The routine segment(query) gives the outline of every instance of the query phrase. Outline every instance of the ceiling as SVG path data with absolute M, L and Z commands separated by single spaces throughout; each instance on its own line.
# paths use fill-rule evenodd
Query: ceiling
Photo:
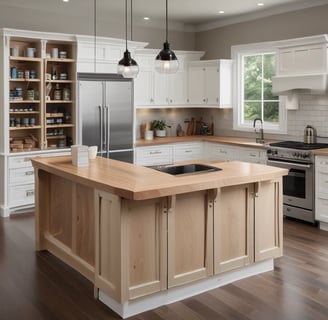
M 169 12 L 169 20 L 186 25 L 197 27 L 208 24 L 216 23 L 222 25 L 243 21 L 265 16 L 321 5 L 328 4 L 328 0 L 168 0 Z M 46 12 L 53 12 L 78 16 L 89 16 L 94 8 L 94 0 L 71 0 L 65 3 L 61 0 L 0 0 L 0 6 L 3 5 L 25 8 L 29 8 Z M 135 23 L 148 23 L 154 26 L 154 23 L 162 21 L 165 16 L 165 0 L 133 0 L 133 14 Z M 111 19 L 124 18 L 124 0 L 96 0 L 97 12 L 101 18 Z M 142 20 L 146 16 L 150 18 L 149 22 Z M 265 4 L 262 6 L 257 6 L 258 1 Z M 218 13 L 221 9 L 224 13 Z

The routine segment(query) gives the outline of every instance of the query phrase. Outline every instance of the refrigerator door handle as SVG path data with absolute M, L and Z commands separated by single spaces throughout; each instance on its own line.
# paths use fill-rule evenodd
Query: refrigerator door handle
M 100 150 L 99 150 L 101 155 L 103 151 L 103 107 L 99 105 L 98 107 L 99 111 L 99 115 L 100 131 L 100 140 L 99 144 Z
M 107 158 L 109 158 L 110 139 L 110 121 L 109 106 L 105 106 L 106 114 L 106 122 L 107 120 L 106 129 L 107 129 L 106 136 L 106 146 Z

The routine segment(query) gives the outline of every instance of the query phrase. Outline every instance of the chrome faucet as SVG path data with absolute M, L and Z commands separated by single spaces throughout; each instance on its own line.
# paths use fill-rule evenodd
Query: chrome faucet
M 255 133 L 259 133 L 258 132 L 256 129 L 256 122 L 259 121 L 260 121 L 261 125 L 261 127 L 259 131 L 260 137 L 256 137 L 256 143 L 264 143 L 264 135 L 263 126 L 263 122 L 261 118 L 255 118 L 253 123 L 253 127 L 255 131 Z

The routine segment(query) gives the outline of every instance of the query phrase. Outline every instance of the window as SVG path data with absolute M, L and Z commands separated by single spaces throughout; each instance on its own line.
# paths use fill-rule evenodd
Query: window
M 286 112 L 283 103 L 279 96 L 272 95 L 272 78 L 275 74 L 275 68 L 276 56 L 274 48 L 266 44 L 256 44 L 254 45 L 233 46 L 233 58 L 236 63 L 234 77 L 235 81 L 234 90 L 234 130 L 240 130 L 249 131 L 253 130 L 253 122 L 255 118 L 260 118 L 263 122 L 263 126 L 266 132 L 277 133 L 286 133 Z

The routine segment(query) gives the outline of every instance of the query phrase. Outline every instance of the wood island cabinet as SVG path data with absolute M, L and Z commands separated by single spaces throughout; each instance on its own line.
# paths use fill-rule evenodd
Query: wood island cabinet
M 283 229 L 282 198 L 283 200 L 282 191 L 282 182 L 279 180 L 271 180 L 267 181 L 264 181 L 255 185 L 256 186 L 254 195 L 255 195 L 254 227 L 255 228 L 254 239 L 254 261 L 256 262 L 271 258 L 282 256 L 283 252 Z
M 167 255 L 166 250 L 167 243 L 166 226 L 167 198 L 161 198 L 137 202 L 121 198 L 114 195 L 102 192 L 97 192 L 98 201 L 96 203 L 96 232 L 98 236 L 96 240 L 96 272 L 95 285 L 109 294 L 115 299 L 120 302 L 157 292 L 167 287 L 166 268 Z
M 98 192 L 98 199 L 96 209 L 97 242 L 96 265 L 96 286 L 107 293 L 113 298 L 121 302 L 157 292 L 246 266 L 262 260 L 275 258 L 282 254 L 282 242 L 281 181 L 275 180 L 193 192 L 149 200 L 137 201 L 123 199 L 108 193 Z M 113 256 L 118 258 L 113 260 Z
M 213 243 L 212 239 L 213 233 L 212 227 L 213 221 L 213 192 L 203 191 L 177 195 L 170 198 L 171 204 L 168 211 L 168 287 L 172 287 L 193 281 L 205 278 L 213 274 L 213 262 L 212 253 Z
M 222 188 L 218 190 L 218 194 L 214 204 L 214 273 L 219 273 L 242 267 L 266 259 L 282 256 L 282 185 L 280 180 L 271 180 L 250 184 Z
M 214 270 L 215 274 L 242 267 L 251 264 L 253 261 L 254 250 L 253 252 L 254 232 L 253 222 L 254 220 L 254 184 L 245 184 L 247 185 L 227 187 L 219 189 L 214 205 Z
M 71 157 L 39 157 L 31 160 L 35 169 L 36 195 L 36 249 L 49 251 L 78 271 L 94 284 L 94 293 L 100 300 L 121 315 L 128 316 L 135 312 L 167 303 L 212 288 L 255 273 L 273 270 L 273 258 L 282 255 L 282 176 L 286 171 L 280 168 L 240 162 L 220 162 L 211 164 L 223 170 L 195 176 L 174 177 L 151 169 L 100 157 L 91 162 L 88 168 L 79 168 L 72 165 Z

